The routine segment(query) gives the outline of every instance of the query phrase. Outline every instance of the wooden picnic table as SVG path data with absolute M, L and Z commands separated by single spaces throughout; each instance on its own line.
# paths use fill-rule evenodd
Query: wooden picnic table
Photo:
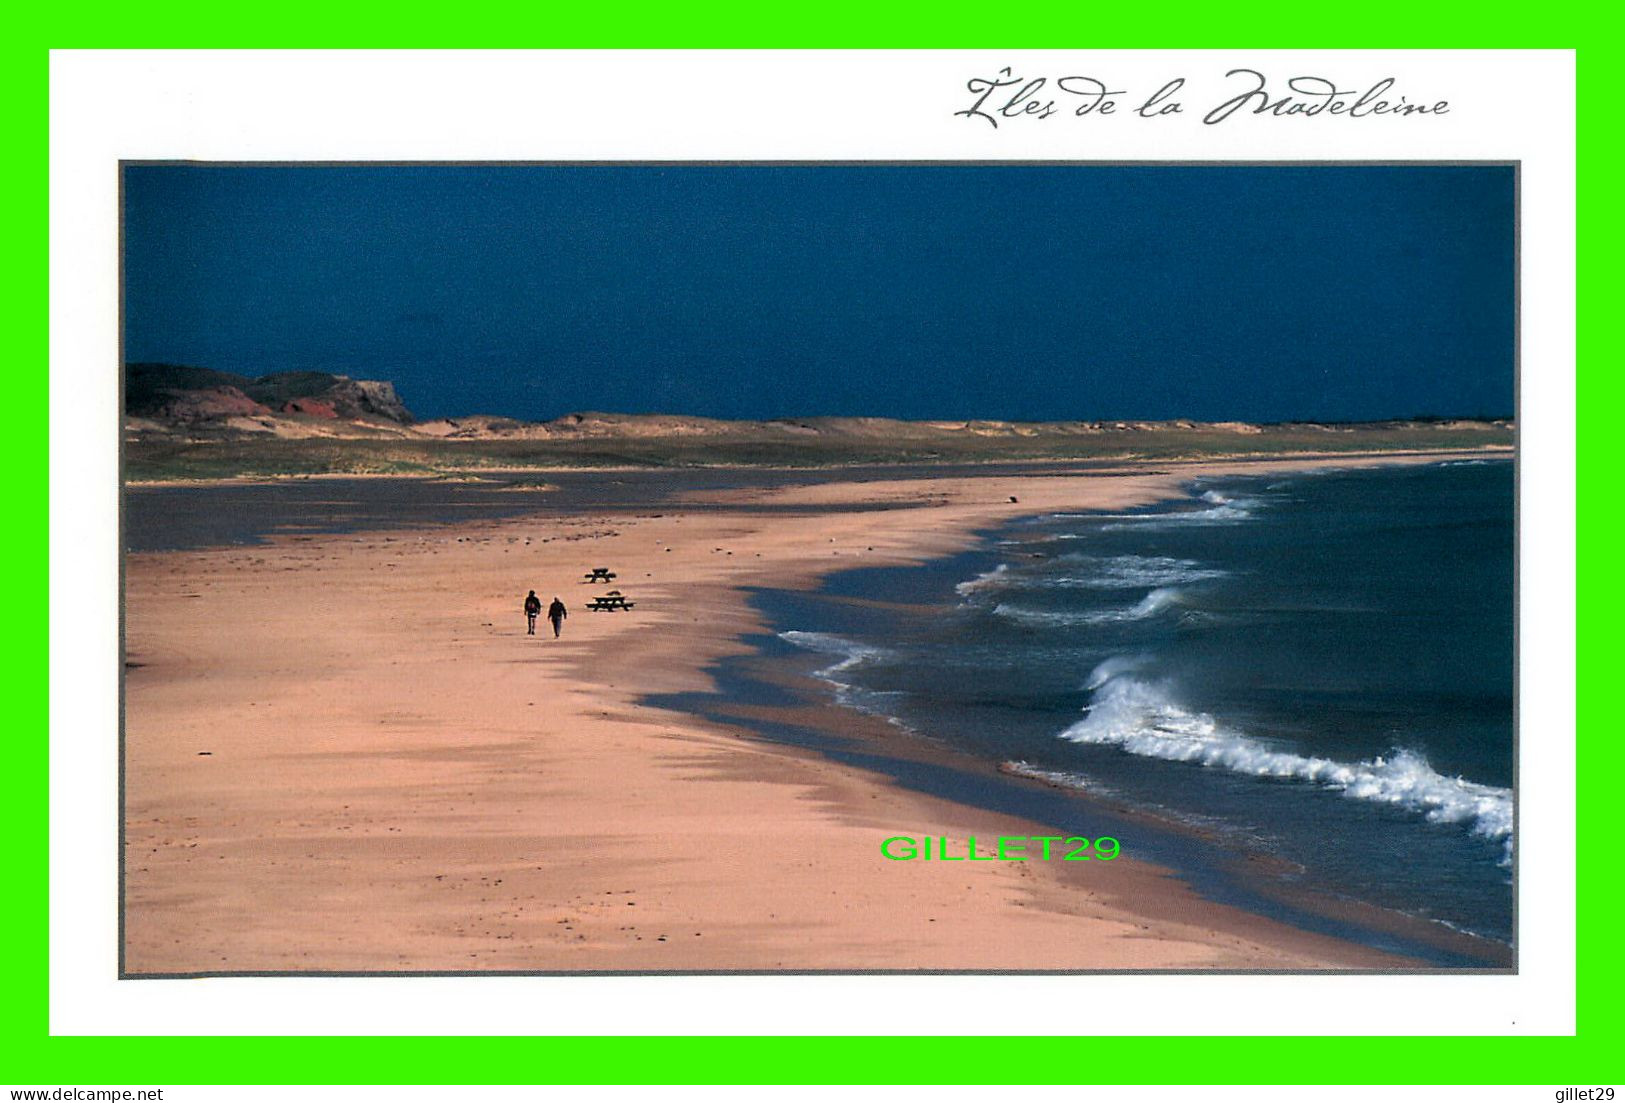
M 584 577 L 585 583 L 595 583 L 601 581 L 607 583 L 617 577 L 615 573 L 606 568 L 592 568 Z
M 607 611 L 630 610 L 634 607 L 634 603 L 627 601 L 619 590 L 607 592 L 600 596 L 593 598 L 585 607 L 590 611 Z

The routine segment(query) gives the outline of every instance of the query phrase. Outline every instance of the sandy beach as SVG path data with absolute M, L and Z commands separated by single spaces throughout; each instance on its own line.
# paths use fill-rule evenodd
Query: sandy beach
M 814 485 L 702 492 L 683 503 L 564 517 L 532 515 L 407 531 L 278 536 L 265 545 L 133 554 L 126 559 L 125 972 L 132 975 L 275 971 L 553 971 L 947 969 L 1245 969 L 1404 968 L 1416 963 L 1212 903 L 1131 852 L 1111 864 L 892 862 L 880 856 L 880 840 L 894 834 L 983 837 L 1050 833 L 1034 825 L 905 790 L 871 774 L 641 701 L 646 695 L 706 689 L 708 664 L 746 647 L 740 636 L 761 629 L 744 588 L 809 586 L 832 569 L 910 564 L 968 547 L 978 530 L 1042 511 L 1128 508 L 1175 496 L 1195 476 L 1324 465 L 1318 460 L 1157 465 L 1136 471 L 823 481 Z M 628 614 L 588 614 L 583 571 L 609 565 L 637 608 Z M 570 604 L 562 639 L 526 635 L 520 603 L 528 588 Z M 1439 460 L 1439 455 L 1336 458 L 1337 466 Z

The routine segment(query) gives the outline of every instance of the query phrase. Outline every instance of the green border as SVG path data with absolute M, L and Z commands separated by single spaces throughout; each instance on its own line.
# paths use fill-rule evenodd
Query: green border
M 1301 1038 L 1285 1046 L 1276 1038 L 917 1038 L 57 1038 L 47 1036 L 47 654 L 21 631 L 4 642 L 16 716 L 4 814 L 14 892 L 0 911 L 10 967 L 0 1002 L 0 1084 L 816 1083 L 1457 1083 L 1606 1084 L 1618 1068 L 1620 958 L 1609 932 L 1622 915 L 1619 883 L 1607 866 L 1617 815 L 1611 793 L 1621 760 L 1617 742 L 1596 728 L 1583 746 L 1577 823 L 1591 867 L 1579 919 L 1578 1036 L 1559 1038 Z M 1479 2 L 1388 7 L 1203 5 L 995 7 L 964 3 L 758 5 L 729 0 L 701 11 L 643 3 L 569 10 L 505 3 L 476 10 L 369 4 L 346 7 L 297 0 L 265 10 L 189 0 L 163 6 L 79 7 L 31 25 L 13 22 L 0 73 L 10 135 L 3 215 L 12 256 L 3 307 L 14 350 L 12 394 L 26 398 L 2 445 L 16 471 L 47 467 L 46 384 L 48 295 L 39 277 L 47 265 L 48 50 L 54 47 L 410 46 L 988 48 L 988 43 L 1049 48 L 1459 47 L 1465 43 L 1584 47 L 1585 74 L 1600 94 L 1613 69 L 1613 25 L 1554 12 Z M 48 628 L 46 547 L 15 539 L 2 546 L 12 622 Z M 1588 287 L 1593 303 L 1612 290 L 1617 222 L 1594 221 Z M 1587 184 L 1607 202 L 1620 185 L 1602 170 L 1607 100 L 1588 117 L 1595 136 Z M 47 488 L 21 480 L 12 493 L 14 514 L 46 523 Z M 1009 1019 L 966 1008 L 966 1034 L 1009 1026 Z M 1585 390 L 1596 410 L 1618 386 L 1597 370 Z M 1605 552 L 1600 509 L 1588 529 L 1594 560 Z M 1507 96 L 1546 97 L 1549 91 L 1508 82 Z M 1596 626 L 1617 604 L 1611 596 L 1584 625 Z M 1553 101 L 1552 126 L 1569 124 L 1564 103 Z M 1537 754 L 1545 732 L 1527 730 L 1524 746 Z M 1057 1059 L 1010 1060 L 1025 1048 Z M 1526 854 L 1524 861 L 1567 861 L 1567 855 Z M 1527 363 L 1530 376 L 1563 366 Z

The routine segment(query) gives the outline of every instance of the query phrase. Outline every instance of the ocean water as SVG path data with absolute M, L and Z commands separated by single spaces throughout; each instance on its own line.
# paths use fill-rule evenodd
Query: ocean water
M 1514 758 L 1514 475 L 1511 461 L 1472 462 L 1218 479 L 1191 485 L 1187 500 L 1127 514 L 1052 514 L 991 534 L 984 549 L 925 569 L 853 571 L 832 577 L 821 593 L 774 603 L 780 638 L 799 652 L 841 705 L 880 716 L 923 740 L 942 743 L 1077 794 L 1102 799 L 1199 832 L 1239 856 L 1263 855 L 1291 886 L 1374 905 L 1506 943 L 1513 942 Z
M 129 553 L 259 544 L 278 536 L 400 530 L 521 516 L 571 516 L 599 511 L 634 513 L 680 501 L 685 510 L 725 509 L 775 513 L 814 512 L 828 507 L 773 504 L 744 506 L 688 500 L 695 493 L 814 484 L 829 476 L 817 469 L 686 468 L 678 469 L 584 469 L 490 474 L 474 481 L 421 478 L 291 478 L 190 485 L 131 485 L 123 488 L 124 546 Z M 926 477 L 1043 471 L 1049 464 L 845 467 L 841 476 L 852 479 Z

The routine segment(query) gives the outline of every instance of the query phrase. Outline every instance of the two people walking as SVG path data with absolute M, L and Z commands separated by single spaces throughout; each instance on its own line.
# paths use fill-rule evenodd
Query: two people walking
M 534 590 L 531 590 L 524 602 L 524 609 L 527 619 L 527 634 L 534 636 L 537 618 L 542 610 L 542 605 Z M 547 616 L 552 625 L 554 637 L 558 638 L 561 633 L 562 622 L 568 615 L 567 608 L 556 595 L 547 611 Z

